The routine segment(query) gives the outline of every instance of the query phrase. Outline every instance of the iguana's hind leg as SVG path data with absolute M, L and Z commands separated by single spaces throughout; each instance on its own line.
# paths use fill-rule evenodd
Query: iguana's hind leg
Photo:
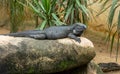
M 42 39 L 46 39 L 46 35 L 41 33 L 42 34 L 33 34 L 32 36 L 32 34 L 28 37 L 41 40 Z

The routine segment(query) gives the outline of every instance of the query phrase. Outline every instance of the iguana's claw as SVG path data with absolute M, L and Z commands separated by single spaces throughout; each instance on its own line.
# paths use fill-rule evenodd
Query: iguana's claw
M 81 42 L 80 38 L 77 38 L 76 40 L 79 44 Z

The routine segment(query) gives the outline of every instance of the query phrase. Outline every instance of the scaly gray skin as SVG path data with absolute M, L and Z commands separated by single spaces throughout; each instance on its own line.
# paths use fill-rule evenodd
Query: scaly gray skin
M 47 28 L 44 30 L 43 31 L 39 30 L 32 30 L 21 32 L 14 33 L 6 34 L 5 35 L 17 37 L 28 37 L 41 40 L 46 39 L 52 39 L 52 40 L 56 39 L 67 38 L 67 37 L 73 39 L 78 42 L 81 42 L 80 38 L 78 38 L 80 35 L 81 37 L 81 35 L 86 28 L 86 25 L 85 25 L 81 23 L 75 23 L 75 24 L 67 26 L 54 26 Z

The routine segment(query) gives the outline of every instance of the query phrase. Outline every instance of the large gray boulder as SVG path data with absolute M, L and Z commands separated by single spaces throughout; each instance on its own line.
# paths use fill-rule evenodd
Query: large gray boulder
M 28 74 L 30 73 L 37 74 L 54 73 L 63 71 L 79 67 L 83 65 L 87 64 L 95 57 L 95 53 L 93 47 L 94 47 L 91 41 L 83 37 L 81 37 L 81 43 L 79 43 L 75 41 L 72 39 L 67 38 L 63 39 L 53 40 L 37 40 L 30 38 L 15 37 L 3 36 L 1 34 L 0 39 L 0 74 L 16 74 L 14 73 L 21 74 Z

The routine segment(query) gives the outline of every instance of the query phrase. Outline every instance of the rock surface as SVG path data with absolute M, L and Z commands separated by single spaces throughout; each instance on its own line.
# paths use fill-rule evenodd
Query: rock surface
M 59 72 L 67 70 L 81 66 L 88 63 L 95 57 L 95 53 L 93 47 L 94 47 L 92 43 L 92 42 L 85 38 L 81 37 L 81 43 L 76 42 L 73 40 L 68 38 L 55 40 L 37 40 L 29 38 L 15 37 L 4 36 L 0 36 L 0 72 L 1 74 L 12 73 L 12 74 L 17 73 L 32 73 L 36 74 L 41 73 L 41 74 L 48 73 L 52 73 Z

